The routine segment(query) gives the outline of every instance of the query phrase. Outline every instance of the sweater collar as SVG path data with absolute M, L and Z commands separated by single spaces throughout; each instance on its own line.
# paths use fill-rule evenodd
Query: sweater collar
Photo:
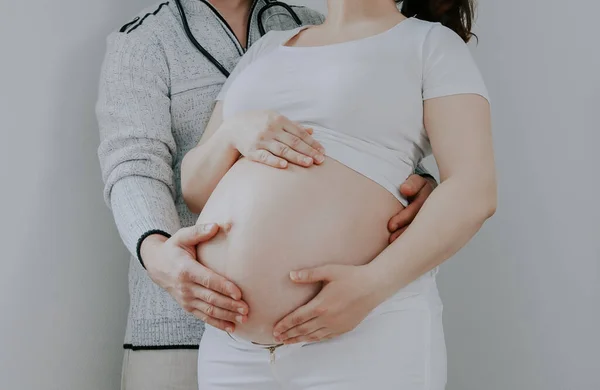
M 207 0 L 180 0 L 184 8 L 185 12 L 191 15 L 213 15 L 218 18 L 220 14 L 216 8 Z M 253 0 L 251 6 L 251 14 L 248 32 L 248 47 L 261 37 L 259 30 L 257 18 L 258 14 L 263 7 L 267 5 L 266 0 Z M 233 31 L 228 31 L 229 33 L 233 35 Z M 221 22 L 223 21 L 219 18 Z

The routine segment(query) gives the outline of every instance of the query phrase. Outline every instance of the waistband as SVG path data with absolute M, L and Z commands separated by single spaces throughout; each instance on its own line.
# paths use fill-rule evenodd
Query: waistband
M 435 268 L 400 290 L 391 297 L 373 309 L 365 318 L 361 323 L 386 313 L 418 306 L 423 304 L 430 305 L 437 305 L 439 302 L 439 295 L 437 290 L 436 277 L 439 268 Z M 260 344 L 239 337 L 206 324 L 205 331 L 209 332 L 221 337 L 226 341 L 234 343 L 238 347 L 254 350 L 269 350 L 272 354 L 275 350 L 299 348 L 312 343 L 313 342 L 303 342 L 295 344 Z M 417 300 L 409 298 L 419 297 Z

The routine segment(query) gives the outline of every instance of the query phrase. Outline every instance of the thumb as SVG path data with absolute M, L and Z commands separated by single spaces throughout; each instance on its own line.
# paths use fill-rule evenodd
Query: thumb
M 198 224 L 193 226 L 180 229 L 176 234 L 172 237 L 176 244 L 182 246 L 195 246 L 201 243 L 209 240 L 214 237 L 219 230 L 219 226 L 216 224 Z
M 329 265 L 324 266 L 311 268 L 295 271 L 290 272 L 290 277 L 293 282 L 301 284 L 307 284 L 316 283 L 324 281 L 327 282 L 331 281 L 333 277 L 334 271 L 333 267 Z

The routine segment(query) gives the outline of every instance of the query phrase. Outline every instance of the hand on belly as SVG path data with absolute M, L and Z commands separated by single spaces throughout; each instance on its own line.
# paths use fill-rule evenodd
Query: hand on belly
M 305 304 L 319 292 L 321 285 L 295 285 L 289 277 L 290 271 L 330 264 L 362 265 L 370 262 L 387 246 L 389 235 L 387 225 L 389 218 L 403 207 L 392 194 L 363 176 L 330 159 L 320 166 L 308 168 L 290 167 L 285 170 L 279 170 L 242 159 L 232 167 L 216 188 L 199 217 L 199 222 L 231 223 L 231 230 L 198 247 L 198 254 L 203 264 L 232 281 L 242 290 L 244 300 L 250 307 L 247 323 L 236 325 L 235 335 L 258 343 L 267 344 L 274 343 L 273 328 L 278 321 L 298 307 Z

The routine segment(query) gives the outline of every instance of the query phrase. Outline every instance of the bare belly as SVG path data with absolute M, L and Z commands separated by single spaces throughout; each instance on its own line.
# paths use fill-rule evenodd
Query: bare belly
M 393 195 L 376 183 L 328 157 L 322 165 L 304 168 L 291 165 L 284 171 L 243 159 L 239 160 L 221 180 L 199 216 L 199 222 L 232 223 L 229 232 L 221 232 L 211 241 L 200 246 L 197 253 L 203 264 L 232 281 L 242 290 L 243 298 L 250 308 L 247 322 L 243 325 L 237 324 L 235 335 L 264 345 L 273 343 L 273 326 L 283 317 L 308 301 L 318 293 L 321 285 L 296 285 L 289 278 L 289 271 L 328 264 L 364 265 L 374 259 L 387 245 L 389 237 L 387 226 L 389 219 L 403 207 Z

